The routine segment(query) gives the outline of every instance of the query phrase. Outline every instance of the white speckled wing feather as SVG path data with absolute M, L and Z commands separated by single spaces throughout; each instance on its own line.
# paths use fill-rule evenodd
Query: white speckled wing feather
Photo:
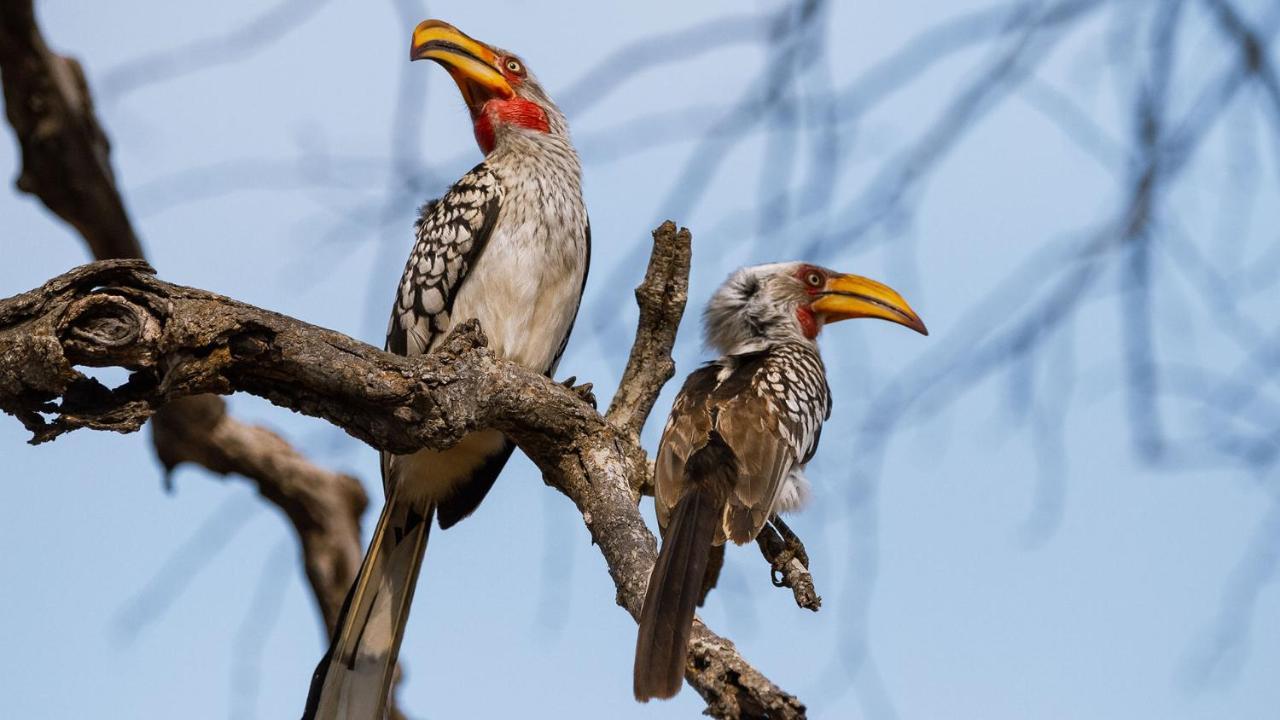
M 660 524 L 664 522 L 692 480 L 683 477 L 686 460 L 707 442 L 713 428 L 733 452 L 739 471 L 726 506 L 722 531 L 717 541 L 750 542 L 773 513 L 798 506 L 808 485 L 798 473 L 816 451 L 822 423 L 830 414 L 830 396 L 821 359 L 813 347 L 785 342 L 757 352 L 727 356 L 690 375 L 677 398 L 663 436 L 655 466 L 655 493 Z
M 451 326 L 450 317 L 459 289 L 488 241 L 498 220 L 502 196 L 501 186 L 492 170 L 482 162 L 456 182 L 443 197 L 424 206 L 416 226 L 416 243 L 407 263 L 398 288 L 387 332 L 386 350 L 398 354 L 411 356 L 427 353 Z

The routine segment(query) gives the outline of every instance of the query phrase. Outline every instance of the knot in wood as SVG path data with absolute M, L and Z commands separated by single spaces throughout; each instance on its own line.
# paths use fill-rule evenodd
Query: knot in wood
M 464 321 L 454 326 L 437 351 L 456 356 L 462 355 L 475 349 L 487 347 L 487 337 L 484 333 L 479 320 L 473 318 Z
M 99 366 L 114 365 L 135 369 L 151 364 L 153 360 L 153 344 L 159 336 L 160 324 L 147 308 L 125 297 L 107 292 L 96 292 L 72 303 L 59 322 L 58 333 L 68 356 L 74 363 Z

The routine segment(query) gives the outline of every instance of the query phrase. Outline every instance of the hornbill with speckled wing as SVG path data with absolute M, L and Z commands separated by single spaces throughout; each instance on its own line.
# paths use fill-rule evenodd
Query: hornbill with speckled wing
M 442 65 L 454 79 L 470 111 L 475 137 L 486 158 L 437 199 L 424 205 L 416 225 L 416 241 L 396 293 L 386 340 L 387 351 L 412 356 L 431 352 L 457 322 L 478 318 L 494 354 L 550 375 L 558 364 L 577 314 L 589 264 L 590 231 L 580 186 L 580 161 L 570 141 L 566 119 L 516 55 L 477 41 L 444 22 L 429 19 L 415 27 L 410 60 L 431 59 Z M 386 502 L 362 566 L 345 604 L 329 650 L 316 669 L 303 717 L 325 720 L 382 720 L 386 713 L 390 684 L 433 516 L 444 530 L 475 511 L 513 451 L 513 444 L 498 430 L 482 430 L 469 434 L 448 451 L 423 450 L 410 455 L 383 454 L 381 463 Z
M 716 292 L 704 313 L 706 341 L 722 355 L 688 377 L 675 401 L 655 460 L 655 505 L 664 540 L 650 580 L 640 619 L 634 670 L 634 692 L 637 699 L 668 698 L 680 691 L 694 612 L 702 594 L 712 548 L 731 540 L 739 545 L 752 541 L 772 516 L 802 507 L 810 489 L 802 471 L 817 449 L 822 423 L 830 416 L 831 398 L 816 340 L 824 324 L 857 317 L 882 318 L 928 334 L 923 322 L 895 291 L 875 281 L 799 262 L 748 267 L 735 272 Z

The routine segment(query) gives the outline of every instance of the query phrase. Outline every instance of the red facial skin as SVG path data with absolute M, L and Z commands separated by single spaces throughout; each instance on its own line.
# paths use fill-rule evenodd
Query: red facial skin
M 493 151 L 495 143 L 495 126 L 506 124 L 543 132 L 549 132 L 549 124 L 545 112 L 535 102 L 516 97 L 508 100 L 492 99 L 486 102 L 474 119 L 474 130 L 477 143 L 486 155 Z
M 542 132 L 549 132 L 549 123 L 545 111 L 534 102 L 516 96 L 508 99 L 493 98 L 486 101 L 478 111 L 473 108 L 474 133 L 479 146 L 486 155 L 492 152 L 495 146 L 495 127 L 505 124 Z M 523 82 L 525 75 L 523 71 L 513 72 L 506 65 L 514 58 L 502 58 L 499 63 L 504 76 L 513 89 L 518 89 Z
M 826 273 L 820 268 L 808 265 L 803 265 L 797 269 L 795 276 L 805 287 L 809 295 L 816 298 L 826 284 L 827 278 Z M 798 321 L 806 338 L 812 340 L 818 336 L 820 329 L 820 325 L 811 305 L 799 305 L 795 312 Z
M 796 315 L 805 337 L 811 340 L 816 338 L 819 332 L 819 326 L 815 314 L 810 306 L 806 305 L 801 305 L 796 310 Z

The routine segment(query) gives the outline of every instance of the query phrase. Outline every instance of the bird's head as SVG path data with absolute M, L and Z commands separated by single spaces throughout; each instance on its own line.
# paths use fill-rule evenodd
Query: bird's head
M 725 354 L 742 352 L 775 342 L 791 340 L 815 341 L 822 328 L 827 324 L 853 318 L 879 318 L 905 326 L 925 335 L 928 331 L 920 318 L 897 292 L 882 283 L 860 276 L 840 273 L 808 263 L 788 262 L 742 268 L 733 273 L 717 291 L 703 313 L 707 345 Z
M 430 59 L 439 63 L 450 73 L 470 111 L 478 144 L 487 156 L 511 133 L 540 133 L 567 136 L 567 125 L 562 114 L 546 94 L 520 58 L 513 54 L 474 39 L 449 24 L 439 20 L 425 20 L 413 31 L 410 60 Z

